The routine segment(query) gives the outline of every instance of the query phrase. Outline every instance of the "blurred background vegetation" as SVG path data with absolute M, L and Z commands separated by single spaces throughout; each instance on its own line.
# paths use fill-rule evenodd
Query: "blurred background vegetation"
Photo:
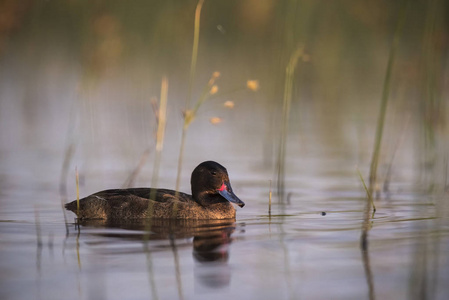
M 397 141 L 405 135 L 405 154 L 396 156 L 415 161 L 421 177 L 430 184 L 446 185 L 448 153 L 447 129 L 449 5 L 447 1 L 388 1 L 240 0 L 214 1 L 206 0 L 202 9 L 197 70 L 193 90 L 193 99 L 197 99 L 214 71 L 220 71 L 218 96 L 205 105 L 187 139 L 187 155 L 212 156 L 217 149 L 206 150 L 208 144 L 217 144 L 231 156 L 255 157 L 269 167 L 275 163 L 281 120 L 286 66 L 293 52 L 300 46 L 304 49 L 295 73 L 290 111 L 289 143 L 302 145 L 287 151 L 287 158 L 317 149 L 310 145 L 319 144 L 318 148 L 339 149 L 353 155 L 353 162 L 369 165 L 384 79 L 396 25 L 401 11 L 407 11 L 392 71 L 391 84 L 381 162 L 387 165 L 397 149 Z M 143 150 L 153 146 L 156 123 L 151 100 L 159 98 L 161 78 L 166 75 L 169 81 L 167 135 L 164 156 L 168 162 L 177 158 L 189 78 L 196 0 L 180 1 L 117 0 L 75 1 L 2 0 L 0 4 L 0 140 L 2 151 L 31 147 L 36 152 L 57 152 L 61 162 L 69 144 L 75 144 L 86 166 L 98 163 L 105 158 L 113 159 L 118 168 L 135 166 Z M 256 93 L 244 89 L 247 80 L 258 80 L 260 88 Z M 215 126 L 208 121 L 214 116 L 224 121 Z M 235 108 L 223 107 L 224 101 L 233 101 Z M 224 140 L 235 145 L 223 145 Z

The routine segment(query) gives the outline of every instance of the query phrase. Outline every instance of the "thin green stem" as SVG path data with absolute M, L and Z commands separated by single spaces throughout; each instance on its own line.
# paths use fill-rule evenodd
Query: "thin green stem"
M 195 76 L 198 53 L 199 40 L 200 26 L 200 21 L 201 11 L 203 4 L 205 0 L 199 0 L 197 4 L 195 12 L 194 29 L 194 36 L 191 63 L 189 81 L 188 91 L 186 105 L 187 109 L 190 105 Z
M 368 199 L 370 203 L 373 208 L 373 213 L 376 212 L 376 208 L 373 201 L 370 190 L 368 189 L 366 185 L 362 175 L 358 168 L 357 167 L 357 171 L 361 181 L 367 194 Z
M 269 198 L 269 205 L 268 212 L 270 219 L 271 217 L 271 213 L 272 197 L 272 180 L 270 180 Z
M 153 188 L 150 194 L 150 199 L 148 207 L 148 217 L 151 218 L 154 212 L 154 200 L 156 196 L 158 181 L 158 177 L 163 146 L 165 129 L 166 119 L 166 113 L 168 89 L 168 80 L 165 76 L 162 78 L 161 89 L 161 94 L 158 117 L 158 127 L 156 137 L 156 154 L 155 161 L 153 169 L 152 181 L 151 185 Z M 148 224 L 149 228 L 151 225 L 151 221 Z
M 400 37 L 402 33 L 403 26 L 405 22 L 408 1 L 406 1 L 402 9 L 401 9 L 399 18 L 396 27 L 387 65 L 387 68 L 383 86 L 382 98 L 378 118 L 374 147 L 373 153 L 371 161 L 369 182 L 371 193 L 374 189 L 374 186 L 376 182 L 377 172 L 378 165 L 381 147 L 381 144 L 384 126 L 387 107 L 390 92 L 392 72 Z
M 188 90 L 186 104 L 186 117 L 190 105 L 196 70 L 198 52 L 200 25 L 201 10 L 205 0 L 199 0 L 197 4 L 195 12 L 194 31 L 194 36 L 191 63 Z M 180 150 L 178 160 L 178 164 L 176 184 L 176 193 L 180 192 L 179 191 L 180 183 L 182 169 L 183 155 L 185 146 L 185 142 L 188 125 L 185 117 L 184 121 L 184 125 L 182 131 Z
M 77 216 L 79 216 L 80 207 L 79 190 L 79 176 L 78 172 L 77 167 L 75 167 L 76 183 L 76 193 L 77 199 L 76 197 L 77 203 Z
M 287 134 L 288 130 L 288 125 L 290 110 L 292 95 L 293 83 L 294 75 L 298 60 L 303 53 L 303 47 L 301 46 L 295 50 L 291 56 L 288 64 L 286 68 L 286 75 L 284 88 L 283 107 L 281 136 L 279 145 L 278 162 L 278 174 L 277 187 L 281 202 L 284 189 L 285 158 Z

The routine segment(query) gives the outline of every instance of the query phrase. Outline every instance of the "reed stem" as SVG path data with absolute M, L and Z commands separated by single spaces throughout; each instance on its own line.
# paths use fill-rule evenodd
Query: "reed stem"
M 193 45 L 190 70 L 188 90 L 186 102 L 186 113 L 190 106 L 196 70 L 198 52 L 200 25 L 201 10 L 205 0 L 199 0 L 197 4 L 195 12 L 194 29 L 194 34 Z M 175 189 L 178 194 L 180 185 L 181 173 L 182 172 L 183 156 L 185 145 L 186 134 L 188 125 L 184 122 L 181 139 L 180 151 L 178 159 L 178 165 L 177 172 L 176 187 Z
M 369 183 L 369 188 L 372 194 L 376 182 L 377 172 L 378 165 L 381 147 L 382 138 L 384 126 L 387 107 L 390 92 L 391 82 L 391 78 L 392 72 L 400 37 L 402 33 L 403 26 L 405 21 L 408 1 L 406 1 L 400 13 L 396 26 L 392 44 L 390 51 L 388 60 L 386 73 L 383 85 L 382 98 L 378 117 L 375 140 L 373 153 L 371 161 Z
M 357 167 L 357 171 L 364 188 L 367 194 L 368 199 L 370 203 L 373 208 L 373 213 L 376 212 L 376 208 L 372 198 L 370 190 L 367 187 L 364 180 L 362 175 L 359 169 Z
M 164 76 L 162 79 L 161 88 L 161 92 L 159 109 L 158 116 L 158 127 L 156 137 L 156 154 L 153 170 L 152 180 L 151 185 L 153 188 L 150 194 L 150 198 L 148 212 L 150 219 L 153 215 L 153 201 L 150 200 L 155 200 L 158 182 L 158 177 L 160 166 L 161 157 L 163 146 L 165 130 L 166 120 L 166 113 L 168 94 L 168 79 Z
M 77 216 L 79 216 L 80 207 L 79 190 L 79 176 L 77 167 L 75 167 L 76 183 L 76 194 L 77 200 L 76 198 L 77 202 Z
M 270 180 L 269 198 L 269 204 L 268 213 L 271 218 L 271 212 L 272 196 L 272 180 Z
M 289 119 L 290 109 L 292 96 L 293 84 L 294 75 L 298 60 L 303 54 L 303 47 L 301 46 L 295 50 L 291 56 L 288 64 L 286 68 L 286 73 L 284 89 L 283 105 L 282 116 L 282 121 L 281 136 L 279 145 L 278 162 L 278 176 L 277 185 L 280 201 L 282 201 L 284 188 L 285 164 L 286 145 Z
M 202 7 L 204 3 L 205 0 L 199 0 L 197 4 L 195 12 L 194 27 L 194 36 L 191 63 L 189 81 L 187 98 L 186 105 L 187 109 L 190 105 L 191 100 L 192 96 L 192 93 L 194 82 L 195 77 L 197 60 L 198 54 L 199 36 L 200 30 L 200 19 Z

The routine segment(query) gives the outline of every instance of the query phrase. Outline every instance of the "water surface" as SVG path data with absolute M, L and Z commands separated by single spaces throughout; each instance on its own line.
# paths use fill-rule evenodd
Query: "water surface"
M 2 274 L 1 287 L 2 299 L 157 299 L 226 299 L 230 297 L 238 299 L 367 299 L 371 296 L 380 299 L 411 299 L 423 292 L 435 299 L 445 299 L 447 293 L 449 241 L 449 219 L 443 213 L 439 213 L 433 199 L 421 193 L 402 192 L 399 183 L 387 197 L 376 202 L 378 210 L 371 221 L 371 229 L 368 233 L 368 249 L 364 257 L 360 244 L 364 208 L 366 199 L 363 188 L 354 173 L 336 171 L 309 177 L 289 190 L 288 203 L 280 204 L 273 196 L 272 215 L 268 214 L 268 182 L 256 180 L 261 173 L 231 163 L 228 167 L 234 190 L 247 204 L 243 209 L 237 208 L 237 220 L 229 222 L 153 222 L 149 231 L 145 222 L 134 222 L 107 224 L 99 221 L 74 224 L 74 214 L 69 212 L 65 223 L 56 186 L 40 186 L 19 190 L 20 182 L 14 181 L 2 194 L 2 206 L 0 227 L 2 240 L 1 261 Z M 316 189 L 312 186 L 327 185 L 326 189 Z M 34 199 L 34 206 L 27 204 L 30 197 Z

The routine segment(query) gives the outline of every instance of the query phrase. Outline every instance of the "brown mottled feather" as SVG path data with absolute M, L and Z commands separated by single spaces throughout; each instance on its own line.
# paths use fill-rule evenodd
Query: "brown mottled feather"
M 235 218 L 236 212 L 231 202 L 241 207 L 245 205 L 233 192 L 226 169 L 218 163 L 211 161 L 205 161 L 197 166 L 192 172 L 191 181 L 192 195 L 165 189 L 140 188 L 120 189 L 112 189 L 98 192 L 80 200 L 80 207 L 78 212 L 77 201 L 73 201 L 64 207 L 77 214 L 78 218 L 83 220 L 92 219 L 117 220 L 153 218 L 176 219 L 228 219 Z
M 224 219 L 235 218 L 235 210 L 231 203 L 227 202 L 220 202 L 210 205 L 206 208 L 193 201 L 191 196 L 185 193 L 179 192 L 176 199 L 174 190 L 162 189 L 157 189 L 155 197 L 156 200 L 149 200 L 152 188 L 132 188 L 130 189 L 115 189 L 98 192 L 80 200 L 80 210 L 78 216 L 79 219 L 128 219 L 157 218 L 196 219 Z M 77 205 L 76 200 L 65 205 L 65 208 L 77 214 Z M 177 203 L 177 211 L 176 216 L 173 216 L 174 203 Z M 150 208 L 150 201 L 153 206 L 151 215 Z

